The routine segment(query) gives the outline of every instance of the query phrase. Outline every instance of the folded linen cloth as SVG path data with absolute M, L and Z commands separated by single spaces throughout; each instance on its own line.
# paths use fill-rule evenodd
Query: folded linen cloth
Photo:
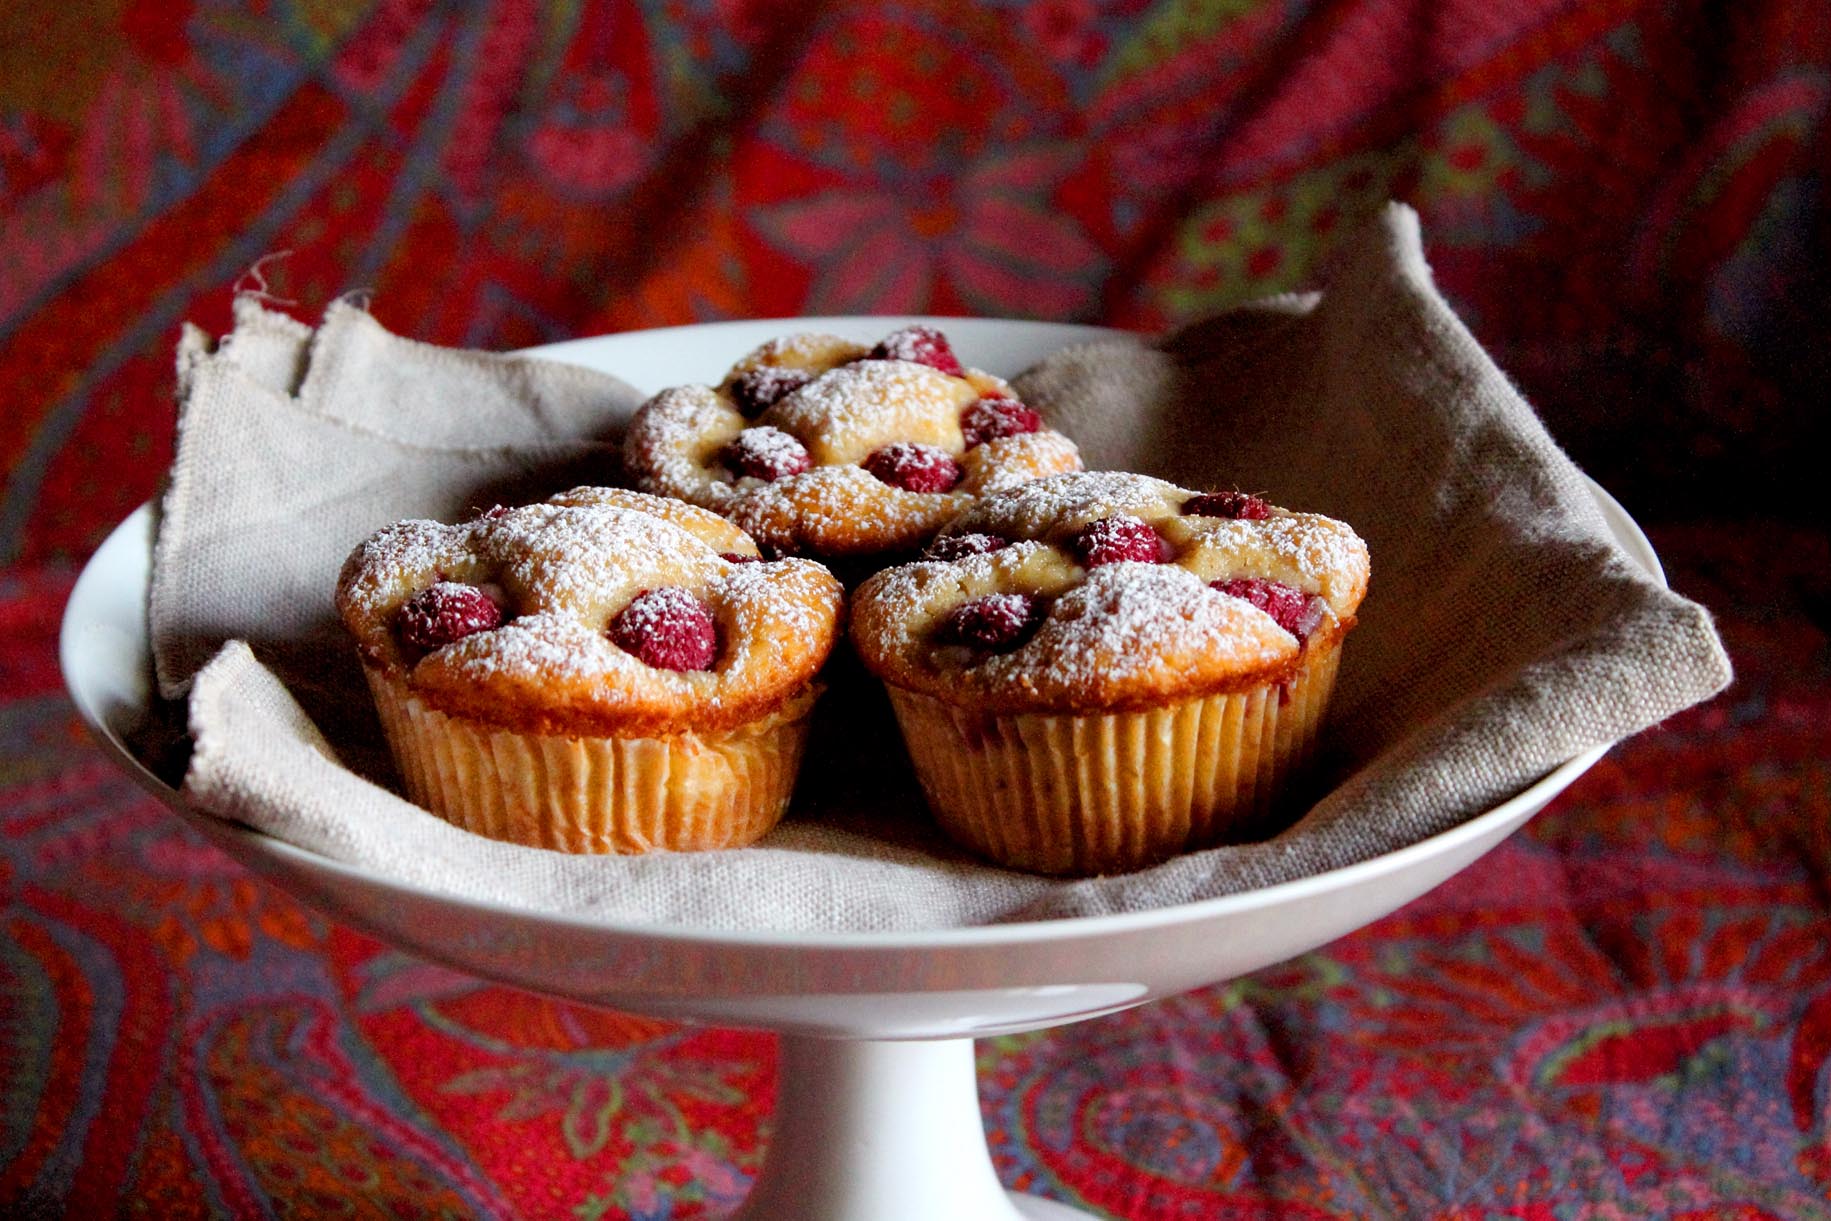
M 1091 466 L 1142 470 L 1197 487 L 1240 486 L 1351 522 L 1369 541 L 1375 578 L 1345 656 L 1325 739 L 1327 788 L 1306 815 L 1270 842 L 1197 851 L 1132 875 L 1050 880 L 996 868 L 965 855 L 936 834 L 904 766 L 880 768 L 874 788 L 821 783 L 822 763 L 856 747 L 842 737 L 814 740 L 791 817 L 754 848 L 628 858 L 571 856 L 487 841 L 454 828 L 383 788 L 389 773 L 350 649 L 329 609 L 341 558 L 375 527 L 405 516 L 451 517 L 519 489 L 528 499 L 611 470 L 605 448 L 638 396 L 613 378 L 530 359 L 442 351 L 389 336 L 356 308 L 336 306 L 316 334 L 245 302 L 233 333 L 212 353 L 195 333 L 182 344 L 180 445 L 157 536 L 151 617 L 161 687 L 174 694 L 189 684 L 194 750 L 184 789 L 197 806 L 314 851 L 422 887 L 533 909 L 595 914 L 606 921 L 722 929 L 911 930 L 1150 909 L 1276 883 L 1364 860 L 1456 826 L 1589 748 L 1619 740 L 1723 689 L 1731 670 L 1705 610 L 1663 588 L 1616 547 L 1586 483 L 1434 289 L 1411 210 L 1393 205 L 1355 239 L 1326 294 L 1275 299 L 1222 315 L 1156 344 L 1126 338 L 1063 350 L 1017 378 L 1018 390 L 1081 444 Z M 718 372 L 681 369 L 681 382 Z
M 391 772 L 354 655 L 328 601 L 341 565 L 354 544 L 387 522 L 414 516 L 453 519 L 479 508 L 540 498 L 557 488 L 616 480 L 620 422 L 642 398 L 632 387 L 595 371 L 517 357 L 439 348 L 390 335 L 363 310 L 337 302 L 317 332 L 245 295 L 236 302 L 234 331 L 213 349 L 203 332 L 187 326 L 178 349 L 179 414 L 177 452 L 160 506 L 149 603 L 149 628 L 159 690 L 168 698 L 183 695 L 196 671 L 229 639 L 253 641 L 321 724 L 347 723 L 336 737 L 348 763 L 373 777 Z

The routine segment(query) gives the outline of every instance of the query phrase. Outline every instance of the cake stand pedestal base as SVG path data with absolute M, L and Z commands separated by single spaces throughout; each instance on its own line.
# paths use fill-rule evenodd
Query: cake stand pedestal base
M 731 1221 L 1094 1221 L 1093 1215 L 1045 1199 L 1007 1193 L 998 1181 L 987 1149 L 979 1103 L 972 1039 L 923 1042 L 828 1039 L 783 1035 L 774 1132 L 753 1192 Z

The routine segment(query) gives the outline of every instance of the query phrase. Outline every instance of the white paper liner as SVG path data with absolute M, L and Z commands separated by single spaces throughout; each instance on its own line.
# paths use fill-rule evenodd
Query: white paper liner
M 569 852 L 634 854 L 659 849 L 686 851 L 749 845 L 773 828 L 787 808 L 804 749 L 815 693 L 811 688 L 768 717 L 719 734 L 688 733 L 658 738 L 579 737 L 519 732 L 436 711 L 414 695 L 401 679 L 364 667 L 387 740 L 410 799 L 457 826 L 494 839 Z

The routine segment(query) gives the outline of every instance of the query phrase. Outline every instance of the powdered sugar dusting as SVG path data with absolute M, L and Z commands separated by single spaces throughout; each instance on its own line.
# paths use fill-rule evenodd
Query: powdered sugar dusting
M 1251 604 L 1213 592 L 1194 575 L 1172 566 L 1126 563 L 1104 566 L 1055 601 L 1036 636 L 1018 652 L 986 661 L 986 669 L 993 678 L 1023 678 L 1045 688 L 1074 690 L 1108 682 L 1124 684 L 1156 675 L 1194 652 L 1229 670 L 1246 670 L 1274 664 L 1294 654 L 1296 641 Z
M 1061 433 L 1045 430 L 993 440 L 968 450 L 961 459 L 966 478 L 959 489 L 977 497 L 986 497 L 1046 476 L 1081 470 L 1081 459 L 1076 445 Z
M 672 585 L 696 585 L 705 582 L 721 563 L 711 545 L 676 525 L 649 514 L 617 508 L 580 508 L 551 512 L 536 520 L 517 511 L 478 527 L 480 550 L 500 567 L 500 581 L 518 603 L 533 612 L 562 611 L 585 621 L 606 622 L 638 589 Z
M 1121 515 L 1134 516 L 1153 523 L 1173 514 L 1186 493 L 1163 480 L 1121 472 L 1076 472 L 1034 480 L 985 499 L 950 528 L 950 533 L 985 531 L 1010 537 L 1030 538 L 1065 543 L 1092 521 Z
M 721 449 L 747 427 L 748 422 L 729 400 L 707 386 L 690 385 L 666 389 L 643 405 L 632 420 L 624 441 L 625 463 L 643 492 L 676 497 L 715 511 L 724 511 L 737 496 L 729 475 L 716 460 Z
M 909 442 L 893 442 L 869 454 L 862 464 L 873 476 L 886 483 L 909 491 L 922 492 L 942 492 L 951 490 L 963 479 L 963 473 L 957 461 L 945 450 L 938 447 Z
M 753 479 L 766 483 L 804 472 L 811 467 L 811 459 L 805 447 L 791 434 L 770 425 L 745 429 L 720 451 L 720 461 L 737 480 Z
M 1202 518 L 1183 518 L 1180 564 L 1208 580 L 1246 578 L 1269 579 L 1323 597 L 1338 618 L 1350 616 L 1365 591 L 1370 570 L 1366 544 L 1346 524 L 1320 515 L 1276 510 L 1262 520 Z
M 437 649 L 472 634 L 501 626 L 503 598 L 500 589 L 492 584 L 489 588 L 441 580 L 409 598 L 397 614 L 397 634 L 406 645 L 423 650 Z
M 732 519 L 762 543 L 782 551 L 808 551 L 823 555 L 862 554 L 918 547 L 972 502 L 959 492 L 912 492 L 885 484 L 856 464 L 819 467 L 804 474 L 752 489 L 732 510 Z
M 964 371 L 945 335 L 936 329 L 923 326 L 908 326 L 893 332 L 883 338 L 871 351 L 871 357 L 912 361 L 933 367 L 951 375 L 960 376 Z
M 626 491 L 605 494 L 619 503 L 586 504 L 589 488 L 564 494 L 574 504 L 535 504 L 459 525 L 405 522 L 379 532 L 353 552 L 339 590 L 339 607 L 372 661 L 408 667 L 415 689 L 443 693 L 469 714 L 489 717 L 488 698 L 558 710 L 551 718 L 641 716 L 645 723 L 702 723 L 706 709 L 739 708 L 785 696 L 808 683 L 831 647 L 844 599 L 832 574 L 811 561 L 733 563 L 718 553 L 723 538 L 703 538 L 667 517 L 679 515 L 679 506 Z M 504 593 L 506 622 L 415 658 L 402 655 L 393 640 L 392 621 L 398 607 L 420 589 L 447 578 L 474 584 L 499 583 Z M 704 673 L 680 673 L 646 664 L 611 643 L 605 632 L 643 591 L 668 590 L 666 606 L 651 596 L 654 623 L 633 625 L 658 631 L 673 626 L 669 608 L 716 616 L 720 646 L 718 664 Z M 658 512 L 645 512 L 639 502 L 653 502 Z
M 689 672 L 710 669 L 718 653 L 718 639 L 713 615 L 700 600 L 681 586 L 665 586 L 641 591 L 612 619 L 609 631 L 614 643 L 652 667 L 680 672 Z
M 725 518 L 712 511 L 676 498 L 658 496 L 620 488 L 581 486 L 551 497 L 544 503 L 549 507 L 601 507 L 631 509 L 660 518 L 677 526 L 705 542 L 719 552 L 754 553 L 754 542 Z
M 786 395 L 811 381 L 811 375 L 803 371 L 770 366 L 752 370 L 732 379 L 727 389 L 741 413 L 748 417 L 756 415 Z
M 625 439 L 625 463 L 642 490 L 684 500 L 727 516 L 776 551 L 853 556 L 917 548 L 976 497 L 1044 475 L 1081 466 L 1073 443 L 1048 429 L 990 440 L 967 451 L 961 429 L 961 409 L 985 396 L 1010 395 L 1009 385 L 994 376 L 966 368 L 957 377 L 913 360 L 895 359 L 830 335 L 803 332 L 769 341 L 735 364 L 719 388 L 684 386 L 661 392 L 640 409 Z M 913 490 L 860 476 L 859 463 L 890 445 L 933 447 L 961 466 L 962 479 L 952 490 Z M 757 370 L 791 369 L 811 374 L 813 380 L 780 398 L 747 422 L 732 396 L 739 380 Z M 778 430 L 803 446 L 813 469 L 793 474 L 783 440 L 784 462 L 759 464 L 752 473 L 729 446 L 735 437 L 750 445 L 766 429 Z
M 436 656 L 438 667 L 476 682 L 507 673 L 541 682 L 572 684 L 586 677 L 623 670 L 633 675 L 639 663 L 611 644 L 602 631 L 594 630 L 570 616 L 556 613 L 537 613 L 521 616 L 485 638 L 473 636 Z
M 723 661 L 733 681 L 745 681 L 751 670 L 774 665 L 774 650 L 817 650 L 832 642 L 835 623 L 843 607 L 843 593 L 825 568 L 814 562 L 796 557 L 772 562 L 732 566 L 710 590 L 707 598 L 725 626 L 726 638 L 757 642 L 757 647 L 747 651 L 733 651 Z
M 944 537 L 983 534 L 1020 541 L 991 553 L 907 565 L 873 577 L 854 599 L 854 632 L 868 665 L 884 676 L 966 704 L 1090 706 L 1204 687 L 1283 664 L 1297 656 L 1301 643 L 1260 607 L 1210 588 L 1210 583 L 1237 578 L 1280 582 L 1336 603 L 1315 602 L 1316 614 L 1351 615 L 1366 585 L 1366 548 L 1348 527 L 1329 518 L 1274 509 L 1264 520 L 1186 517 L 1179 510 L 1192 493 L 1159 479 L 1116 472 L 1084 472 L 1042 479 L 985 499 L 949 526 Z M 1023 645 L 1001 656 L 976 655 L 936 629 L 955 608 L 973 599 L 1008 593 L 1039 597 L 1050 603 L 1040 631 Z M 1077 560 L 1076 543 L 1094 523 L 1127 522 L 1162 536 L 1162 564 L 1123 559 L 1090 568 Z
M 1070 547 L 1081 531 L 1094 522 L 1136 516 L 1156 528 L 1171 545 L 1171 560 L 1207 581 L 1247 577 L 1276 580 L 1324 597 L 1339 617 L 1350 614 L 1364 592 L 1369 571 L 1365 545 L 1348 525 L 1320 515 L 1273 508 L 1261 519 L 1234 519 L 1183 514 L 1181 506 L 1197 494 L 1160 479 L 1123 472 L 1076 472 L 1039 479 L 987 496 L 948 527 L 947 534 L 987 532 L 1007 537 L 1042 539 Z M 1009 444 L 1026 438 L 1012 438 L 992 444 Z
M 883 444 L 900 441 L 936 444 L 958 455 L 965 448 L 959 425 L 959 407 L 977 396 L 969 384 L 924 365 L 898 360 L 863 360 L 831 370 L 775 403 L 759 419 L 798 436 L 821 465 L 857 462 Z
M 416 518 L 389 525 L 358 545 L 346 560 L 339 578 L 337 604 L 346 621 L 391 621 L 395 612 L 409 597 L 439 580 L 474 582 L 491 579 L 489 565 L 474 554 L 469 525 L 455 526 Z
M 780 367 L 818 373 L 863 356 L 867 350 L 864 346 L 831 334 L 822 332 L 798 332 L 766 341 L 735 364 L 727 378 L 727 383 L 746 372 L 759 368 Z

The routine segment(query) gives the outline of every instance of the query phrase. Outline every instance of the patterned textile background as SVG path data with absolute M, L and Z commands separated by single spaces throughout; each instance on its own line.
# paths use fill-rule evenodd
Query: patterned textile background
M 1527 831 L 1444 888 L 1357 936 L 1259 976 L 1096 1022 L 981 1045 L 981 1088 L 995 1156 L 1008 1183 L 1119 1217 L 1831 1217 L 1831 548 L 1808 518 L 1823 509 L 1831 295 L 1831 14 L 1821 0 L 1106 0 L 851 6 L 766 0 L 372 0 L 13 0 L 0 18 L 0 1215 L 687 1217 L 740 1199 L 766 1137 L 775 1055 L 768 1036 L 689 1029 L 538 1000 L 428 966 L 326 921 L 202 844 L 84 743 L 51 658 L 71 566 L 156 486 L 172 446 L 171 350 L 182 319 L 225 329 L 232 285 L 264 254 L 266 285 L 310 320 L 337 293 L 365 288 L 389 328 L 436 342 L 495 347 L 701 319 L 828 312 L 939 312 L 1091 320 L 1151 331 L 1324 275 L 1339 234 L 1388 197 L 1415 204 L 1446 292 L 1577 458 L 1651 524 L 1678 586 L 1716 609 L 1742 677 L 1730 694 L 1620 748 Z

